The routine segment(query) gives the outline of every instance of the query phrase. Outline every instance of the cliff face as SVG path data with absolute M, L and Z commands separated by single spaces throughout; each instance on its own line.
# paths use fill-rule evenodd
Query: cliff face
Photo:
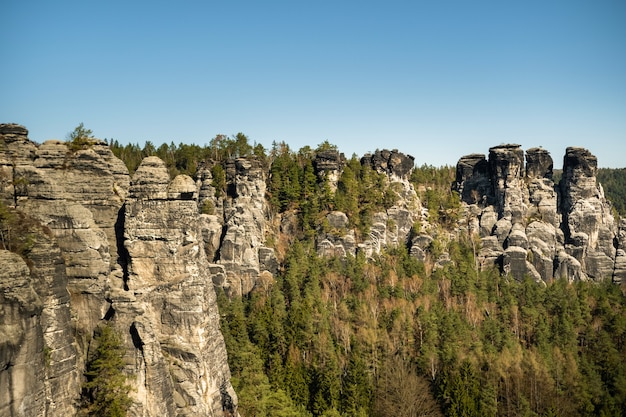
M 36 283 L 32 282 L 27 265 L 20 256 L 5 250 L 0 250 L 0 283 L 0 306 L 2 314 L 0 316 L 0 370 L 0 387 L 0 415 L 17 415 L 22 412 L 26 415 L 43 415 L 45 410 L 45 388 L 43 383 L 45 366 L 43 352 L 43 329 L 41 317 L 43 306 L 43 302 L 35 290 Z
M 548 152 L 540 148 L 528 149 L 525 154 L 519 145 L 501 145 L 490 149 L 488 160 L 484 155 L 474 154 L 462 157 L 457 165 L 456 187 L 468 209 L 464 227 L 480 235 L 482 243 L 480 258 L 485 266 L 497 261 L 505 272 L 518 279 L 528 274 L 538 281 L 548 281 L 562 276 L 572 280 L 595 280 L 612 279 L 617 282 L 623 279 L 623 244 L 618 238 L 619 230 L 601 186 L 596 182 L 597 160 L 588 150 L 580 148 L 567 148 L 564 159 L 562 179 L 558 185 L 553 182 L 553 161 Z
M 170 182 L 165 164 L 157 157 L 147 157 L 132 177 L 129 196 L 125 203 L 124 228 L 125 270 L 122 275 L 123 285 L 112 291 L 112 308 L 119 317 L 118 322 L 128 329 L 127 342 L 133 355 L 133 371 L 137 378 L 136 405 L 133 409 L 133 415 L 221 415 L 225 399 L 235 403 L 236 396 L 231 386 L 225 346 L 219 328 L 219 319 L 209 266 L 203 246 L 198 212 L 196 184 L 190 177 L 181 175 Z
M 131 183 L 126 166 L 112 154 L 106 143 L 95 140 L 83 149 L 70 149 L 64 142 L 50 141 L 38 146 L 28 140 L 26 128 L 15 125 L 0 125 L 0 198 L 5 206 L 13 207 L 33 218 L 42 231 L 24 258 L 8 251 L 0 250 L 0 335 L 0 381 L 3 388 L 0 397 L 0 414 L 10 416 L 66 416 L 75 414 L 81 391 L 82 378 L 94 328 L 103 320 L 109 320 L 120 334 L 126 346 L 126 372 L 133 387 L 131 414 L 139 416 L 184 415 L 236 415 L 237 398 L 231 386 L 224 342 L 220 329 L 211 268 L 204 249 L 196 186 L 192 178 L 181 176 L 170 182 L 164 164 L 157 158 L 147 158 L 135 174 Z

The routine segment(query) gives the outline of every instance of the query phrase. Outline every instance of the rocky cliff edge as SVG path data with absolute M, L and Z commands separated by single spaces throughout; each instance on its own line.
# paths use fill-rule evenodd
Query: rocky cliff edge
M 0 127 L 0 196 L 3 206 L 25 214 L 40 229 L 35 240 L 21 256 L 6 250 L 0 250 L 0 383 L 0 416 L 69 416 L 77 413 L 86 360 L 92 347 L 92 336 L 99 323 L 107 320 L 119 333 L 125 346 L 125 371 L 133 388 L 131 416 L 207 416 L 236 415 L 237 396 L 231 386 L 225 346 L 220 330 L 214 285 L 215 275 L 224 275 L 223 268 L 212 268 L 204 248 L 203 232 L 206 224 L 198 212 L 198 197 L 195 181 L 182 175 L 170 182 L 166 168 L 158 158 L 146 158 L 131 180 L 125 165 L 112 154 L 105 141 L 94 140 L 87 146 L 76 149 L 61 141 L 48 141 L 40 145 L 31 142 L 24 126 L 3 123 Z

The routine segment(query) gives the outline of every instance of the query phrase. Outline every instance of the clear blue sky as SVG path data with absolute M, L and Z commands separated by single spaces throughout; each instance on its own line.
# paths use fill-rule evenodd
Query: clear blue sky
M 82 121 L 99 138 L 114 138 L 123 143 L 170 142 L 206 143 L 217 134 L 245 133 L 251 140 L 269 147 L 273 141 L 286 141 L 294 150 L 328 140 L 349 156 L 385 148 L 396 148 L 415 157 L 417 164 L 452 165 L 464 154 L 481 152 L 501 143 L 520 143 L 525 149 L 539 145 L 549 150 L 559 168 L 566 146 L 584 146 L 597 156 L 601 167 L 626 167 L 626 0 L 508 1 L 225 1 L 63 1 L 4 0 L 0 4 L 0 122 L 16 122 L 27 126 L 32 140 L 62 139 Z

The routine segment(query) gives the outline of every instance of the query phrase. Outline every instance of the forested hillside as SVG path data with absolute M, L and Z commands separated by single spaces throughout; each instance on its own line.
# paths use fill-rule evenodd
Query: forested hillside
M 110 144 L 113 150 L 133 172 L 143 157 L 156 154 L 165 161 L 172 175 L 182 172 L 193 176 L 205 159 L 213 159 L 215 168 L 232 156 L 255 156 L 269 169 L 267 196 L 272 216 L 295 215 L 297 227 L 289 233 L 276 232 L 266 244 L 276 249 L 281 266 L 274 278 L 258 283 L 248 296 L 230 297 L 218 290 L 222 331 L 226 340 L 233 385 L 239 396 L 239 412 L 244 416 L 574 416 L 579 415 L 626 416 L 626 298 L 623 287 L 608 283 L 553 281 L 544 286 L 529 279 L 520 282 L 501 275 L 497 269 L 480 270 L 476 260 L 479 242 L 454 232 L 463 209 L 457 194 L 451 190 L 455 168 L 420 166 L 409 177 L 428 213 L 433 242 L 423 262 L 411 257 L 404 246 L 385 250 L 370 260 L 358 251 L 356 256 L 321 258 L 316 252 L 314 238 L 319 230 L 334 232 L 326 220 L 331 209 L 346 212 L 350 225 L 361 235 L 368 234 L 374 212 L 393 206 L 399 193 L 385 181 L 384 175 L 359 162 L 355 156 L 346 160 L 335 190 L 313 173 L 314 153 L 336 148 L 328 143 L 294 152 L 283 142 L 266 151 L 259 145 L 251 145 L 243 134 L 231 138 L 218 136 L 208 146 L 184 145 L 145 146 Z M 623 214 L 624 170 L 600 170 L 598 177 L 609 199 L 615 196 L 614 207 Z M 450 262 L 435 266 L 435 261 L 444 251 L 450 254 Z M 224 187 L 220 174 L 213 177 L 217 192 Z

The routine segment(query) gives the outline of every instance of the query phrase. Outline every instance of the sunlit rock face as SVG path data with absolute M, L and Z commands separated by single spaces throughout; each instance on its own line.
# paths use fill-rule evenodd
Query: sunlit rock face
M 210 264 L 206 254 L 207 240 L 205 229 L 215 227 L 198 209 L 199 190 L 193 178 L 182 175 L 170 180 L 165 164 L 157 157 L 146 158 L 131 180 L 124 163 L 113 155 L 106 142 L 95 139 L 77 149 L 61 141 L 51 140 L 39 145 L 31 143 L 23 126 L 0 124 L 0 198 L 3 204 L 25 213 L 37 228 L 36 238 L 25 259 L 8 251 L 0 250 L 0 334 L 0 415 L 41 416 L 67 416 L 76 414 L 91 337 L 96 326 L 106 320 L 117 330 L 126 346 L 126 371 L 131 377 L 133 404 L 130 414 L 142 417 L 168 415 L 236 415 L 237 398 L 231 386 L 224 342 L 219 329 L 219 319 L 213 282 L 226 275 L 223 266 Z
M 117 252 L 115 224 L 128 188 L 128 172 L 123 163 L 114 156 L 104 142 L 94 140 L 88 149 L 70 149 L 65 142 L 52 140 L 38 146 L 27 139 L 27 130 L 13 127 L 0 138 L 0 162 L 3 172 L 10 172 L 10 185 L 2 188 L 2 200 L 26 215 L 41 226 L 41 232 L 52 240 L 48 242 L 39 239 L 29 254 L 31 280 L 39 283 L 38 292 L 43 304 L 41 315 L 45 362 L 42 379 L 45 390 L 45 413 L 36 415 L 73 415 L 80 392 L 88 342 L 92 331 L 107 311 L 109 303 L 106 298 L 110 272 L 117 264 Z M 0 125 L 0 131 L 7 132 L 6 125 Z
M 563 277 L 572 280 L 601 280 L 621 277 L 621 269 L 616 266 L 622 253 L 618 251 L 617 226 L 600 185 L 596 183 L 597 159 L 588 150 L 581 148 L 566 148 L 561 182 L 555 185 L 553 181 L 553 161 L 547 150 L 540 148 L 529 148 L 525 154 L 519 145 L 500 145 L 489 150 L 489 157 L 486 161 L 480 153 L 462 157 L 457 165 L 457 177 L 455 187 L 468 209 L 466 222 L 482 239 L 480 261 L 484 266 L 496 261 L 504 271 L 518 279 L 528 276 L 541 282 Z
M 28 268 L 24 260 L 18 255 L 5 250 L 0 250 L 0 263 L 3 267 L 0 271 L 0 304 L 2 313 L 0 317 L 0 328 L 2 337 L 0 341 L 0 403 L 0 414 L 10 416 L 22 412 L 26 415 L 43 415 L 45 408 L 44 383 L 44 348 L 41 318 L 43 302 L 37 293 L 32 282 Z
M 127 258 L 124 285 L 112 291 L 112 308 L 118 316 L 117 325 L 128 330 L 126 341 L 132 354 L 133 372 L 137 377 L 133 415 L 178 415 L 181 410 L 199 415 L 222 415 L 223 396 L 227 395 L 236 404 L 236 396 L 229 382 L 230 378 L 225 347 L 219 328 L 219 321 L 211 269 L 204 250 L 201 224 L 197 203 L 198 194 L 195 183 L 189 176 L 179 175 L 170 182 L 165 164 L 156 157 L 145 158 L 131 180 L 130 195 L 125 204 L 124 219 L 124 246 Z
M 61 251 L 52 238 L 38 234 L 26 258 L 5 250 L 0 250 L 0 332 L 0 386 L 0 415 L 49 416 L 75 415 L 77 400 L 80 394 L 81 381 L 79 377 L 82 368 L 77 349 L 74 330 L 71 325 L 70 297 L 67 288 L 67 279 Z
M 300 226 L 296 210 L 272 216 L 266 197 L 267 166 L 255 157 L 203 162 L 194 178 L 182 174 L 171 179 L 166 164 L 157 157 L 146 157 L 132 176 L 103 141 L 95 140 L 77 149 L 62 141 L 51 140 L 39 145 L 29 141 L 26 127 L 0 123 L 0 199 L 4 205 L 25 212 L 41 231 L 26 258 L 0 249 L 0 415 L 49 416 L 76 415 L 93 329 L 106 320 L 119 332 L 125 346 L 125 370 L 133 386 L 131 415 L 146 417 L 166 415 L 236 415 L 237 397 L 231 385 L 224 341 L 220 332 L 215 287 L 232 297 L 245 295 L 260 285 L 269 285 L 281 268 L 270 241 L 298 235 Z M 504 273 L 518 280 L 528 276 L 541 283 L 562 277 L 572 280 L 626 280 L 626 222 L 616 223 L 596 179 L 597 159 L 583 148 L 567 148 L 562 181 L 554 185 L 552 156 L 542 148 L 523 149 L 511 143 L 490 148 L 488 154 L 470 154 L 459 159 L 455 186 L 465 207 L 464 223 L 455 233 L 473 234 L 479 251 L 478 267 L 498 264 Z M 316 249 L 319 256 L 376 256 L 387 248 L 406 247 L 411 256 L 426 261 L 435 236 L 430 234 L 428 216 L 409 180 L 415 159 L 395 150 L 383 150 L 364 156 L 360 161 L 382 175 L 381 182 L 398 196 L 392 206 L 372 214 L 368 230 L 354 230 L 346 213 L 331 210 L 323 220 L 327 227 L 316 232 Z M 314 166 L 317 177 L 335 187 L 345 166 L 345 157 L 331 148 L 315 153 Z M 434 268 L 443 267 L 452 260 L 445 253 L 433 260 Z M 224 167 L 221 184 L 213 177 L 217 163 Z
M 597 166 L 597 158 L 584 148 L 567 147 L 563 164 L 563 174 L 560 184 L 561 197 L 560 208 L 563 215 L 563 222 L 562 229 L 564 233 L 566 253 L 579 261 L 585 273 L 592 279 L 599 280 L 612 277 L 615 264 L 616 252 L 615 239 L 617 235 L 617 227 L 609 206 L 606 202 L 602 188 L 596 181 Z
M 224 267 L 226 274 L 226 279 L 223 286 L 227 293 L 233 295 L 246 294 L 251 291 L 261 273 L 267 270 L 265 263 L 270 262 L 269 258 L 273 258 L 272 249 L 265 246 L 265 233 L 268 209 L 265 198 L 266 182 L 266 173 L 260 162 L 254 159 L 238 158 L 226 162 L 226 175 L 227 191 L 222 203 L 223 209 L 223 225 L 222 236 L 216 262 Z M 260 253 L 265 259 L 261 262 Z

